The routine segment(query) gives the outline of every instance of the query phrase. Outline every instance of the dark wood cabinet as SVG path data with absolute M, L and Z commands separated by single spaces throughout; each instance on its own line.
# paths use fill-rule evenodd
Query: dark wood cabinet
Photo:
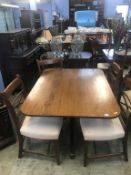
M 22 29 L 23 28 L 31 28 L 32 30 L 35 29 L 40 29 L 41 27 L 42 20 L 41 22 L 41 16 L 39 11 L 29 10 L 21 10 L 21 16 L 20 21 Z
M 69 22 L 68 20 L 54 20 L 53 23 L 53 25 L 57 25 L 58 27 L 58 33 L 63 33 L 65 29 L 67 29 Z
M 103 23 L 104 15 L 104 0 L 69 0 L 69 17 L 70 21 L 69 22 L 71 26 L 75 26 L 74 17 L 75 10 L 76 11 L 81 10 L 97 10 L 98 12 L 98 25 L 101 25 Z
M 16 140 L 14 132 L 12 126 L 8 111 L 6 107 L 7 106 L 1 105 L 0 106 L 0 149 L 8 145 L 10 145 L 10 144 L 15 142 Z
M 22 77 L 27 88 L 28 89 L 30 89 L 37 78 L 37 69 L 35 60 L 39 57 L 40 51 L 40 50 L 39 46 L 35 45 L 34 40 L 35 34 L 30 31 L 30 29 L 20 29 L 18 30 L 14 30 L 9 32 L 1 33 L 0 34 L 0 67 L 4 82 L 5 86 L 14 78 L 16 74 L 20 74 Z

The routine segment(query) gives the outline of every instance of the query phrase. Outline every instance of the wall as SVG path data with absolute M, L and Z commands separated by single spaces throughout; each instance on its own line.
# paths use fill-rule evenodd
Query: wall
M 30 8 L 32 10 L 37 10 L 37 8 L 36 1 L 34 0 L 29 0 Z
M 60 14 L 60 16 L 66 19 L 70 18 L 69 17 L 69 0 L 54 0 L 55 2 L 56 8 Z
M 104 11 L 104 16 L 107 17 L 111 17 L 115 16 L 116 10 L 116 5 L 124 3 L 124 0 L 105 0 Z
M 43 11 L 43 15 L 45 27 L 48 28 L 50 26 L 52 26 L 52 3 L 51 5 L 50 1 L 46 3 L 38 3 L 37 5 L 37 9 L 39 9 Z

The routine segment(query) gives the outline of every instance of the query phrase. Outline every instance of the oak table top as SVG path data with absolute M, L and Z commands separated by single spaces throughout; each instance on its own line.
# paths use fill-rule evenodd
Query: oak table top
M 21 107 L 21 112 L 26 115 L 35 116 L 49 116 L 70 117 L 80 117 L 103 118 L 112 118 L 117 117 L 120 113 L 120 109 L 118 104 L 108 83 L 104 74 L 102 70 L 96 69 L 63 69 L 60 68 L 56 69 L 49 69 L 44 72 L 37 81 L 33 88 L 25 100 Z

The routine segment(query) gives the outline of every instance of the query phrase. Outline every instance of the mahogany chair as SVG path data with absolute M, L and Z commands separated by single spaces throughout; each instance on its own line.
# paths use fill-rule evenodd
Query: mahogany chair
M 62 126 L 62 118 L 54 117 L 40 117 L 36 116 L 32 117 L 28 116 L 22 116 L 23 120 L 22 124 L 21 125 L 19 121 L 20 117 L 19 106 L 22 102 L 26 96 L 26 92 L 24 86 L 24 84 L 20 76 L 18 74 L 17 77 L 6 87 L 4 91 L 0 93 L 0 98 L 7 107 L 14 126 L 17 134 L 19 146 L 19 152 L 18 157 L 21 158 L 24 152 L 34 153 L 47 156 L 46 154 L 34 151 L 29 150 L 25 148 L 24 149 L 23 143 L 24 145 L 24 139 L 27 138 L 31 140 L 31 139 L 42 140 L 48 140 L 54 142 L 55 142 L 56 150 L 56 156 L 57 164 L 60 164 L 60 160 L 59 143 L 59 138 Z
M 122 89 L 123 77 L 123 70 L 118 63 L 114 62 L 112 62 L 111 65 L 110 65 L 108 70 L 106 74 L 107 76 L 108 81 L 114 94 L 118 101 L 120 98 Z
M 91 46 L 92 56 L 90 60 L 90 67 L 95 68 L 96 68 L 97 64 L 98 61 L 99 63 L 99 56 L 100 58 L 99 54 L 100 55 L 101 48 L 100 44 L 97 39 L 98 38 L 89 38 L 89 41 Z
M 126 162 L 127 160 L 128 162 L 128 157 L 127 142 L 129 126 L 131 118 L 131 100 L 130 100 L 125 92 L 123 92 L 123 100 L 122 104 L 120 101 L 121 114 L 117 118 L 111 119 L 85 119 L 81 118 L 80 121 L 80 123 L 84 140 L 84 166 L 88 165 L 87 164 L 87 160 L 98 158 L 113 156 L 118 156 L 123 155 Z M 117 140 L 116 141 L 120 140 L 121 141 L 123 150 L 119 152 L 103 154 L 98 154 L 90 156 L 88 154 L 88 146 L 89 142 L 98 142 L 96 141 L 103 142 L 108 142 L 113 140 Z
M 110 61 L 116 60 L 117 61 L 121 64 L 121 68 L 122 66 L 124 70 L 125 66 L 128 66 L 129 62 L 130 64 L 131 50 L 131 34 L 129 31 L 125 36 L 122 41 L 119 45 L 119 48 L 117 50 L 113 48 L 112 49 L 110 44 L 108 49 L 103 49 L 103 53 L 107 60 L 108 59 Z
M 40 76 L 42 72 L 42 71 L 46 69 L 47 68 L 62 67 L 63 65 L 63 59 L 61 58 L 46 58 L 48 59 L 45 59 L 41 60 L 43 59 L 39 60 L 37 58 L 36 62 L 37 60 L 37 65 L 39 73 Z
M 121 95 L 120 101 L 122 105 L 123 102 L 123 91 L 127 96 L 131 102 L 131 77 L 127 76 L 123 79 L 123 90 L 122 94 Z

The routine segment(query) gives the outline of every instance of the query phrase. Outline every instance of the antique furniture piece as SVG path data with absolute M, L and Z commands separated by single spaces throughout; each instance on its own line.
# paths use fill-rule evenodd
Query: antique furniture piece
M 46 69 L 40 77 L 29 94 L 21 107 L 21 111 L 24 115 L 35 116 L 48 117 L 52 116 L 53 117 L 57 116 L 59 117 L 70 118 L 72 123 L 71 128 L 72 136 L 74 131 L 74 127 L 73 123 L 75 118 L 81 117 L 85 118 L 89 117 L 93 119 L 97 118 L 104 119 L 111 119 L 119 116 L 120 112 L 120 109 L 110 87 L 106 78 L 104 74 L 101 70 L 95 69 Z M 74 154 L 74 148 L 73 137 L 71 139 L 71 153 Z
M 23 82 L 20 76 L 18 74 L 17 77 L 6 87 L 4 91 L 0 93 L 0 97 L 3 102 L 7 107 L 15 127 L 17 133 L 19 144 L 19 152 L 18 157 L 21 158 L 23 153 L 23 152 L 27 152 L 41 154 L 42 156 L 42 153 L 35 152 L 31 151 L 29 151 L 23 147 L 24 139 L 26 137 L 32 139 L 41 140 L 45 140 L 54 141 L 56 145 L 56 159 L 58 164 L 60 164 L 59 145 L 59 137 L 62 126 L 62 118 L 54 117 L 40 117 L 36 116 L 36 117 L 25 116 L 25 118 L 22 124 L 22 127 L 19 122 L 19 121 L 20 113 L 18 113 L 18 109 L 20 104 L 22 103 L 22 99 L 26 96 L 26 93 Z M 16 107 L 17 109 L 17 114 L 15 111 Z M 13 98 L 12 96 L 13 94 Z
M 121 116 L 118 117 L 113 119 L 89 119 L 81 118 L 80 121 L 81 126 L 84 139 L 84 162 L 84 166 L 88 165 L 87 164 L 87 159 L 89 159 L 105 157 L 117 156 L 124 155 L 125 162 L 126 161 L 128 161 L 127 144 L 127 136 L 130 114 L 130 110 L 129 105 L 131 108 L 131 103 L 129 99 L 126 95 L 127 94 L 123 94 L 124 103 L 124 107 L 121 106 L 122 111 Z M 108 141 L 108 142 L 113 140 L 117 140 L 118 141 L 120 140 L 122 144 L 123 150 L 119 152 L 103 154 L 97 154 L 93 156 L 89 156 L 88 153 L 88 145 L 90 141 L 102 141 L 100 142 Z
M 98 25 L 101 25 L 103 23 L 104 15 L 104 0 L 88 0 L 90 1 L 84 0 L 70 0 L 69 3 L 69 12 L 70 26 L 75 26 L 75 20 L 74 22 L 75 17 L 75 13 L 76 11 L 89 10 L 94 10 L 98 11 Z
M 63 33 L 65 29 L 67 29 L 69 21 L 68 23 L 68 20 L 60 19 L 58 19 L 53 21 L 53 25 L 57 25 L 58 27 L 58 33 L 62 33 L 61 34 Z
M 120 100 L 121 93 L 123 84 L 123 70 L 120 66 L 120 65 L 115 62 L 112 62 L 109 67 L 106 74 L 107 76 L 108 81 L 115 96 L 118 101 Z
M 120 32 L 121 40 L 119 41 L 117 41 L 118 39 L 117 35 L 118 36 L 119 29 L 116 36 L 116 41 L 119 43 L 117 44 L 114 43 L 112 48 L 110 45 L 108 49 L 103 49 L 104 56 L 105 56 L 108 61 L 110 61 L 114 60 L 120 64 L 123 68 L 126 66 L 131 64 L 130 57 L 131 59 L 131 36 L 130 31 L 120 31 L 121 33 Z
M 39 75 L 41 75 L 44 69 L 45 70 L 47 68 L 62 67 L 63 66 L 63 62 L 62 58 L 46 58 L 48 59 L 45 59 L 41 60 L 43 59 L 39 60 L 37 58 L 36 62 L 37 60 L 37 65 L 39 73 Z
M 12 126 L 9 114 L 6 106 L 1 103 L 0 106 L 0 149 L 5 147 L 6 146 L 7 146 L 15 142 L 16 140 L 14 132 Z
M 29 10 L 21 10 L 21 19 L 20 17 L 21 27 L 24 28 L 29 28 L 33 30 L 36 29 L 40 29 L 41 27 L 41 22 L 42 24 L 41 20 L 41 16 L 39 11 Z
M 80 52 L 80 57 L 72 57 L 72 53 L 71 56 L 69 53 L 69 58 L 64 58 L 63 65 L 65 68 L 89 68 L 90 66 L 91 61 L 92 57 L 92 53 L 91 52 L 83 51 L 84 52 Z
M 20 28 L 20 22 L 19 18 L 20 16 L 20 12 L 19 8 L 5 7 L 0 6 L 0 32 L 6 32 L 10 30 L 14 30 L 16 28 Z
M 81 116 L 82 117 L 103 118 L 112 118 L 117 117 L 120 113 L 119 107 L 111 90 L 104 74 L 101 70 L 95 69 L 48 69 L 42 74 L 29 94 L 24 103 L 21 107 L 21 111 L 23 114 L 30 115 L 40 116 L 40 115 L 44 116 L 46 113 L 46 116 L 60 116 L 66 117 L 68 116 L 77 117 Z M 54 97 L 50 104 L 50 95 Z M 98 110 L 94 110 L 95 107 L 96 105 Z M 48 101 L 50 105 L 46 106 Z M 62 94 L 63 98 L 60 98 Z M 101 88 L 101 91 L 98 90 Z M 101 102 L 104 101 L 104 103 Z M 89 108 L 86 107 L 89 106 Z
M 130 75 L 128 75 L 124 77 L 123 80 L 123 90 L 121 94 L 120 103 L 123 104 L 124 102 L 123 96 L 122 98 L 123 93 L 127 96 L 130 101 L 131 101 L 131 80 Z
M 109 50 L 109 45 L 111 45 L 112 39 L 112 35 L 110 30 L 109 29 L 105 29 L 98 27 L 92 27 L 88 28 L 82 27 L 77 28 L 75 27 L 68 27 L 68 29 L 64 31 L 64 34 L 67 36 L 71 35 L 70 36 L 72 37 L 78 33 L 83 36 L 86 36 L 87 39 L 96 39 L 100 45 L 102 49 L 103 48 L 108 48 Z
M 37 77 L 37 66 L 35 62 L 35 59 L 39 57 L 39 46 L 35 45 L 34 42 L 34 38 L 32 38 L 32 34 L 30 30 L 31 29 L 17 29 L 12 31 L 1 33 L 0 34 L 0 67 L 5 85 L 9 84 L 9 82 L 13 79 L 15 74 L 19 73 L 22 77 L 26 85 L 26 87 L 30 89 Z

